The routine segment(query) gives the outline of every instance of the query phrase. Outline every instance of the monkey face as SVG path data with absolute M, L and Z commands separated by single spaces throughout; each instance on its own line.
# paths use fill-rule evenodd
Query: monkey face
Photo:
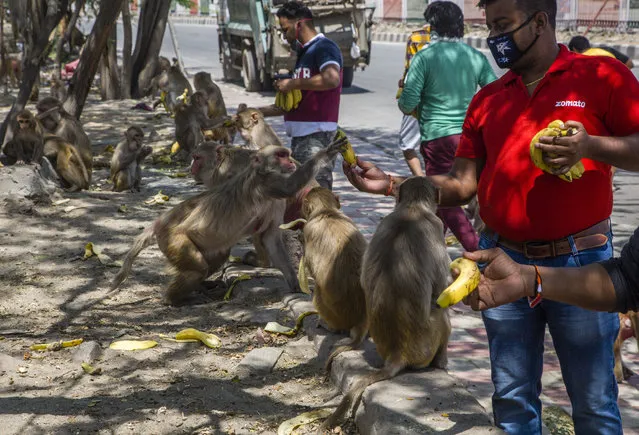
M 33 120 L 27 117 L 18 116 L 17 118 L 17 122 L 21 130 L 32 129 L 33 127 Z

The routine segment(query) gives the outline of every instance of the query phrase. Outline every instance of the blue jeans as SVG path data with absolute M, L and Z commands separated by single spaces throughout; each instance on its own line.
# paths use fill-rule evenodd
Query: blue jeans
M 563 378 L 572 405 L 575 430 L 577 435 L 615 435 L 623 433 L 617 401 L 618 390 L 613 371 L 614 365 L 613 345 L 619 330 L 618 314 L 596 312 L 545 299 L 534 309 L 529 308 L 528 299 L 524 298 L 513 303 L 487 310 L 482 314 L 489 342 L 491 365 L 491 375 L 495 390 L 492 400 L 495 424 L 509 434 L 541 434 L 541 377 L 543 369 L 544 335 L 547 323 L 560 364 Z M 522 254 L 500 246 L 516 263 L 555 267 L 577 267 L 610 258 L 613 253 L 611 232 L 606 246 L 577 252 L 573 240 L 569 237 L 573 250 L 571 254 L 537 260 L 528 259 Z M 497 239 L 481 234 L 478 249 L 489 249 L 498 245 Z

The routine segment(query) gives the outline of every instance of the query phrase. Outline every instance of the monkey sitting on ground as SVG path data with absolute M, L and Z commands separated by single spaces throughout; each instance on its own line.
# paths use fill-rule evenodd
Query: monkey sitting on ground
M 237 113 L 235 117 L 235 124 L 245 142 L 245 146 L 250 149 L 258 149 L 264 146 L 273 145 L 283 146 L 282 142 L 273 129 L 265 120 L 262 112 L 256 109 L 246 107 L 246 105 L 239 105 Z
M 76 148 L 81 157 L 90 180 L 92 175 L 93 157 L 90 141 L 82 126 L 79 121 L 69 114 L 63 109 L 62 104 L 57 98 L 51 97 L 46 97 L 39 101 L 36 106 L 38 113 L 37 117 L 40 121 L 45 131 L 59 137 Z
M 10 165 L 16 164 L 33 163 L 40 163 L 43 156 L 44 146 L 42 129 L 37 120 L 30 111 L 25 109 L 19 112 L 11 122 L 11 129 L 13 133 L 13 138 L 4 146 L 4 153 L 6 156 L 6 163 Z
M 141 146 L 144 138 L 144 133 L 140 127 L 136 126 L 130 126 L 125 133 L 125 138 L 118 144 L 111 159 L 110 176 L 114 184 L 113 191 L 120 192 L 127 190 L 140 192 L 141 170 L 140 165 L 144 158 L 152 152 L 151 146 Z
M 159 84 L 161 80 L 166 80 L 167 76 L 163 73 L 167 71 L 171 68 L 171 63 L 169 59 L 159 55 L 158 60 L 156 67 L 155 74 L 152 79 L 148 87 L 143 90 L 143 96 L 150 96 L 155 98 L 160 88 Z
M 451 329 L 447 311 L 435 305 L 436 299 L 452 280 L 449 270 L 450 259 L 447 253 L 443 233 L 443 224 L 437 216 L 436 189 L 425 177 L 412 177 L 400 184 L 395 210 L 382 220 L 369 244 L 363 259 L 361 281 L 366 297 L 369 333 L 385 363 L 382 369 L 359 380 L 346 394 L 336 410 L 323 425 L 325 429 L 334 427 L 353 404 L 354 414 L 365 389 L 371 384 L 392 378 L 405 368 L 417 368 L 430 367 L 445 368 L 447 364 L 447 345 Z
M 90 188 L 90 175 L 84 164 L 82 157 L 75 147 L 61 138 L 47 133 L 44 137 L 44 154 L 54 167 L 57 173 L 63 182 L 63 186 L 68 191 L 72 192 Z
M 156 238 L 159 247 L 177 272 L 165 292 L 165 300 L 172 305 L 182 303 L 195 290 L 201 288 L 203 281 L 221 267 L 227 259 L 231 248 L 245 236 L 260 233 L 269 256 L 275 267 L 281 270 L 290 289 L 294 291 L 300 291 L 296 275 L 283 243 L 279 227 L 283 213 L 280 200 L 294 195 L 313 178 L 320 168 L 328 164 L 345 144 L 345 140 L 338 140 L 319 152 L 298 169 L 290 158 L 290 151 L 282 147 L 267 147 L 256 153 L 248 166 L 234 177 L 210 190 L 185 201 L 162 215 L 136 239 L 133 246 L 125 258 L 121 269 L 113 281 L 111 289 L 115 290 L 130 273 L 134 259 Z
M 614 345 L 614 356 L 615 362 L 614 371 L 616 379 L 620 383 L 635 375 L 623 362 L 621 351 L 622 343 L 628 338 L 634 336 L 637 341 L 637 345 L 639 346 L 639 312 L 629 311 L 625 314 L 619 313 L 620 326 L 621 324 L 620 330 Z
M 204 72 L 197 72 L 194 77 L 194 86 L 196 92 L 201 92 L 205 97 L 207 101 L 209 118 L 214 119 L 228 116 L 227 111 L 223 97 L 220 89 L 212 80 L 210 73 Z
M 352 220 L 340 211 L 340 203 L 331 191 L 322 187 L 315 187 L 304 197 L 301 216 L 307 220 L 303 230 L 304 242 L 304 255 L 303 260 L 306 268 L 315 281 L 313 296 L 313 302 L 320 316 L 332 330 L 350 331 L 350 341 L 346 344 L 338 347 L 329 357 L 326 365 L 329 370 L 333 360 L 340 352 L 356 349 L 366 337 L 367 331 L 366 302 L 360 279 L 363 258 L 367 242 Z
M 187 78 L 183 75 L 177 63 L 177 59 L 174 58 L 174 64 L 170 66 L 167 70 L 163 71 L 158 78 L 156 84 L 160 91 L 165 93 L 165 101 L 164 101 L 169 113 L 174 114 L 179 101 L 178 97 L 182 96 L 186 89 L 187 93 L 187 97 L 193 95 L 193 89 Z M 160 99 L 153 104 L 154 109 L 161 103 Z

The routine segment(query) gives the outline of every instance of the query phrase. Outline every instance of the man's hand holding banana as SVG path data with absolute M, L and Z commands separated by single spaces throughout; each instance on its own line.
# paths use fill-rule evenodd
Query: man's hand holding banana
M 295 87 L 295 79 L 280 79 L 282 80 L 277 80 L 275 83 L 275 88 L 281 92 L 286 92 L 291 91 L 296 88 Z
M 542 150 L 544 154 L 544 162 L 550 166 L 557 167 L 553 172 L 556 175 L 566 174 L 578 162 L 583 158 L 589 158 L 588 152 L 591 142 L 591 137 L 586 130 L 582 123 L 575 121 L 566 121 L 564 125 L 566 129 L 572 129 L 573 134 L 566 136 L 541 136 L 536 147 Z

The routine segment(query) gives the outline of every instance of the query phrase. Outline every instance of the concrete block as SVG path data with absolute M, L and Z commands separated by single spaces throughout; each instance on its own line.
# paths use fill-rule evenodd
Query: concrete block
M 253 375 L 263 375 L 271 372 L 283 352 L 283 348 L 262 347 L 264 348 L 260 348 L 254 349 L 245 356 L 236 369 L 238 377 L 243 378 Z
M 391 380 L 378 383 L 368 387 L 364 394 L 355 419 L 360 433 L 381 435 L 420 434 L 448 432 L 458 434 L 497 434 L 502 432 L 491 425 L 489 417 L 473 397 L 453 378 L 441 369 L 428 369 L 423 371 L 403 373 Z

